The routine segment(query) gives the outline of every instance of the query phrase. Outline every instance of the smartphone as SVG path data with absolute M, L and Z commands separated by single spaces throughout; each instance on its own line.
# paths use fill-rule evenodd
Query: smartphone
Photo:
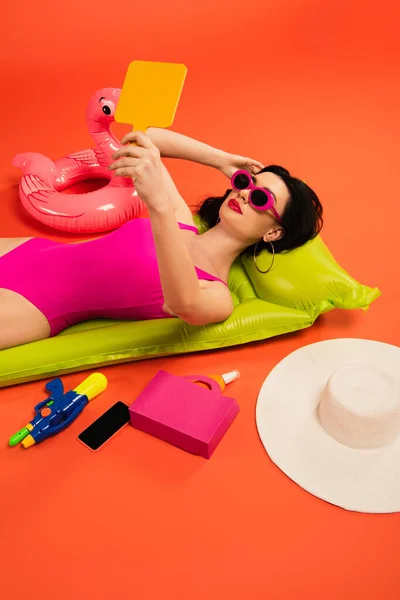
M 121 401 L 118 401 L 83 431 L 79 434 L 77 439 L 91 450 L 96 451 L 107 441 L 113 437 L 118 431 L 130 422 L 129 406 Z

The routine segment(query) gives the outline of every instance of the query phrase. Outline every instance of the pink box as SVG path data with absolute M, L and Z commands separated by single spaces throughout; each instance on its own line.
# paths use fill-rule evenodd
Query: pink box
M 136 400 L 129 407 L 131 425 L 136 428 L 183 449 L 193 454 L 199 455 L 205 458 L 209 459 L 239 412 L 239 406 L 235 399 L 223 395 L 218 384 L 213 380 L 202 375 L 193 375 L 181 377 L 159 370 Z M 211 389 L 197 385 L 192 381 L 200 381 L 206 383 Z

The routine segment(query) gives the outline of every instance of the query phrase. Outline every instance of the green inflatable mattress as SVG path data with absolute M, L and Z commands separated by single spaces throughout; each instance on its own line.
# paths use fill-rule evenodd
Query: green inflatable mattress
M 367 309 L 380 294 L 380 290 L 359 283 L 336 262 L 321 238 L 317 237 L 303 247 L 284 254 L 276 255 L 273 268 L 268 274 L 262 274 L 255 268 L 252 257 L 239 257 L 231 269 L 229 286 L 235 305 L 233 314 L 223 323 L 197 327 L 191 326 L 179 319 L 175 318 L 139 322 L 102 320 L 90 321 L 73 326 L 55 337 L 14 348 L 0 351 L 0 388 L 21 383 L 104 366 L 154 357 L 217 349 L 258 341 L 310 327 L 321 314 L 334 309 Z M 261 269 L 267 269 L 272 256 L 265 251 L 256 261 Z M 204 228 L 196 217 L 196 221 L 202 234 Z

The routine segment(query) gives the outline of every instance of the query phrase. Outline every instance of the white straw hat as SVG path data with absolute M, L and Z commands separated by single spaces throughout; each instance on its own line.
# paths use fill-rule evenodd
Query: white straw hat
M 257 428 L 263 444 L 272 461 L 291 479 L 310 493 L 330 503 L 352 511 L 375 513 L 390 513 L 400 511 L 400 347 L 379 342 L 359 339 L 335 339 L 308 345 L 289 355 L 272 370 L 260 390 L 256 411 Z

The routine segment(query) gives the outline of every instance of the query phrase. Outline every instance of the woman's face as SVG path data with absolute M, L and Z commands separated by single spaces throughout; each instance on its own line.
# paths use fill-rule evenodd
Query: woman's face
M 271 210 L 260 211 L 253 208 L 249 201 L 250 189 L 238 191 L 233 190 L 222 205 L 219 214 L 223 226 L 229 229 L 231 233 L 245 245 L 252 245 L 262 238 L 268 242 L 272 242 L 282 237 L 284 231 Z M 253 177 L 253 184 L 266 189 L 271 192 L 275 200 L 274 206 L 279 215 L 283 214 L 286 204 L 289 199 L 289 192 L 285 184 L 281 178 L 273 173 L 269 172 L 264 172 Z

